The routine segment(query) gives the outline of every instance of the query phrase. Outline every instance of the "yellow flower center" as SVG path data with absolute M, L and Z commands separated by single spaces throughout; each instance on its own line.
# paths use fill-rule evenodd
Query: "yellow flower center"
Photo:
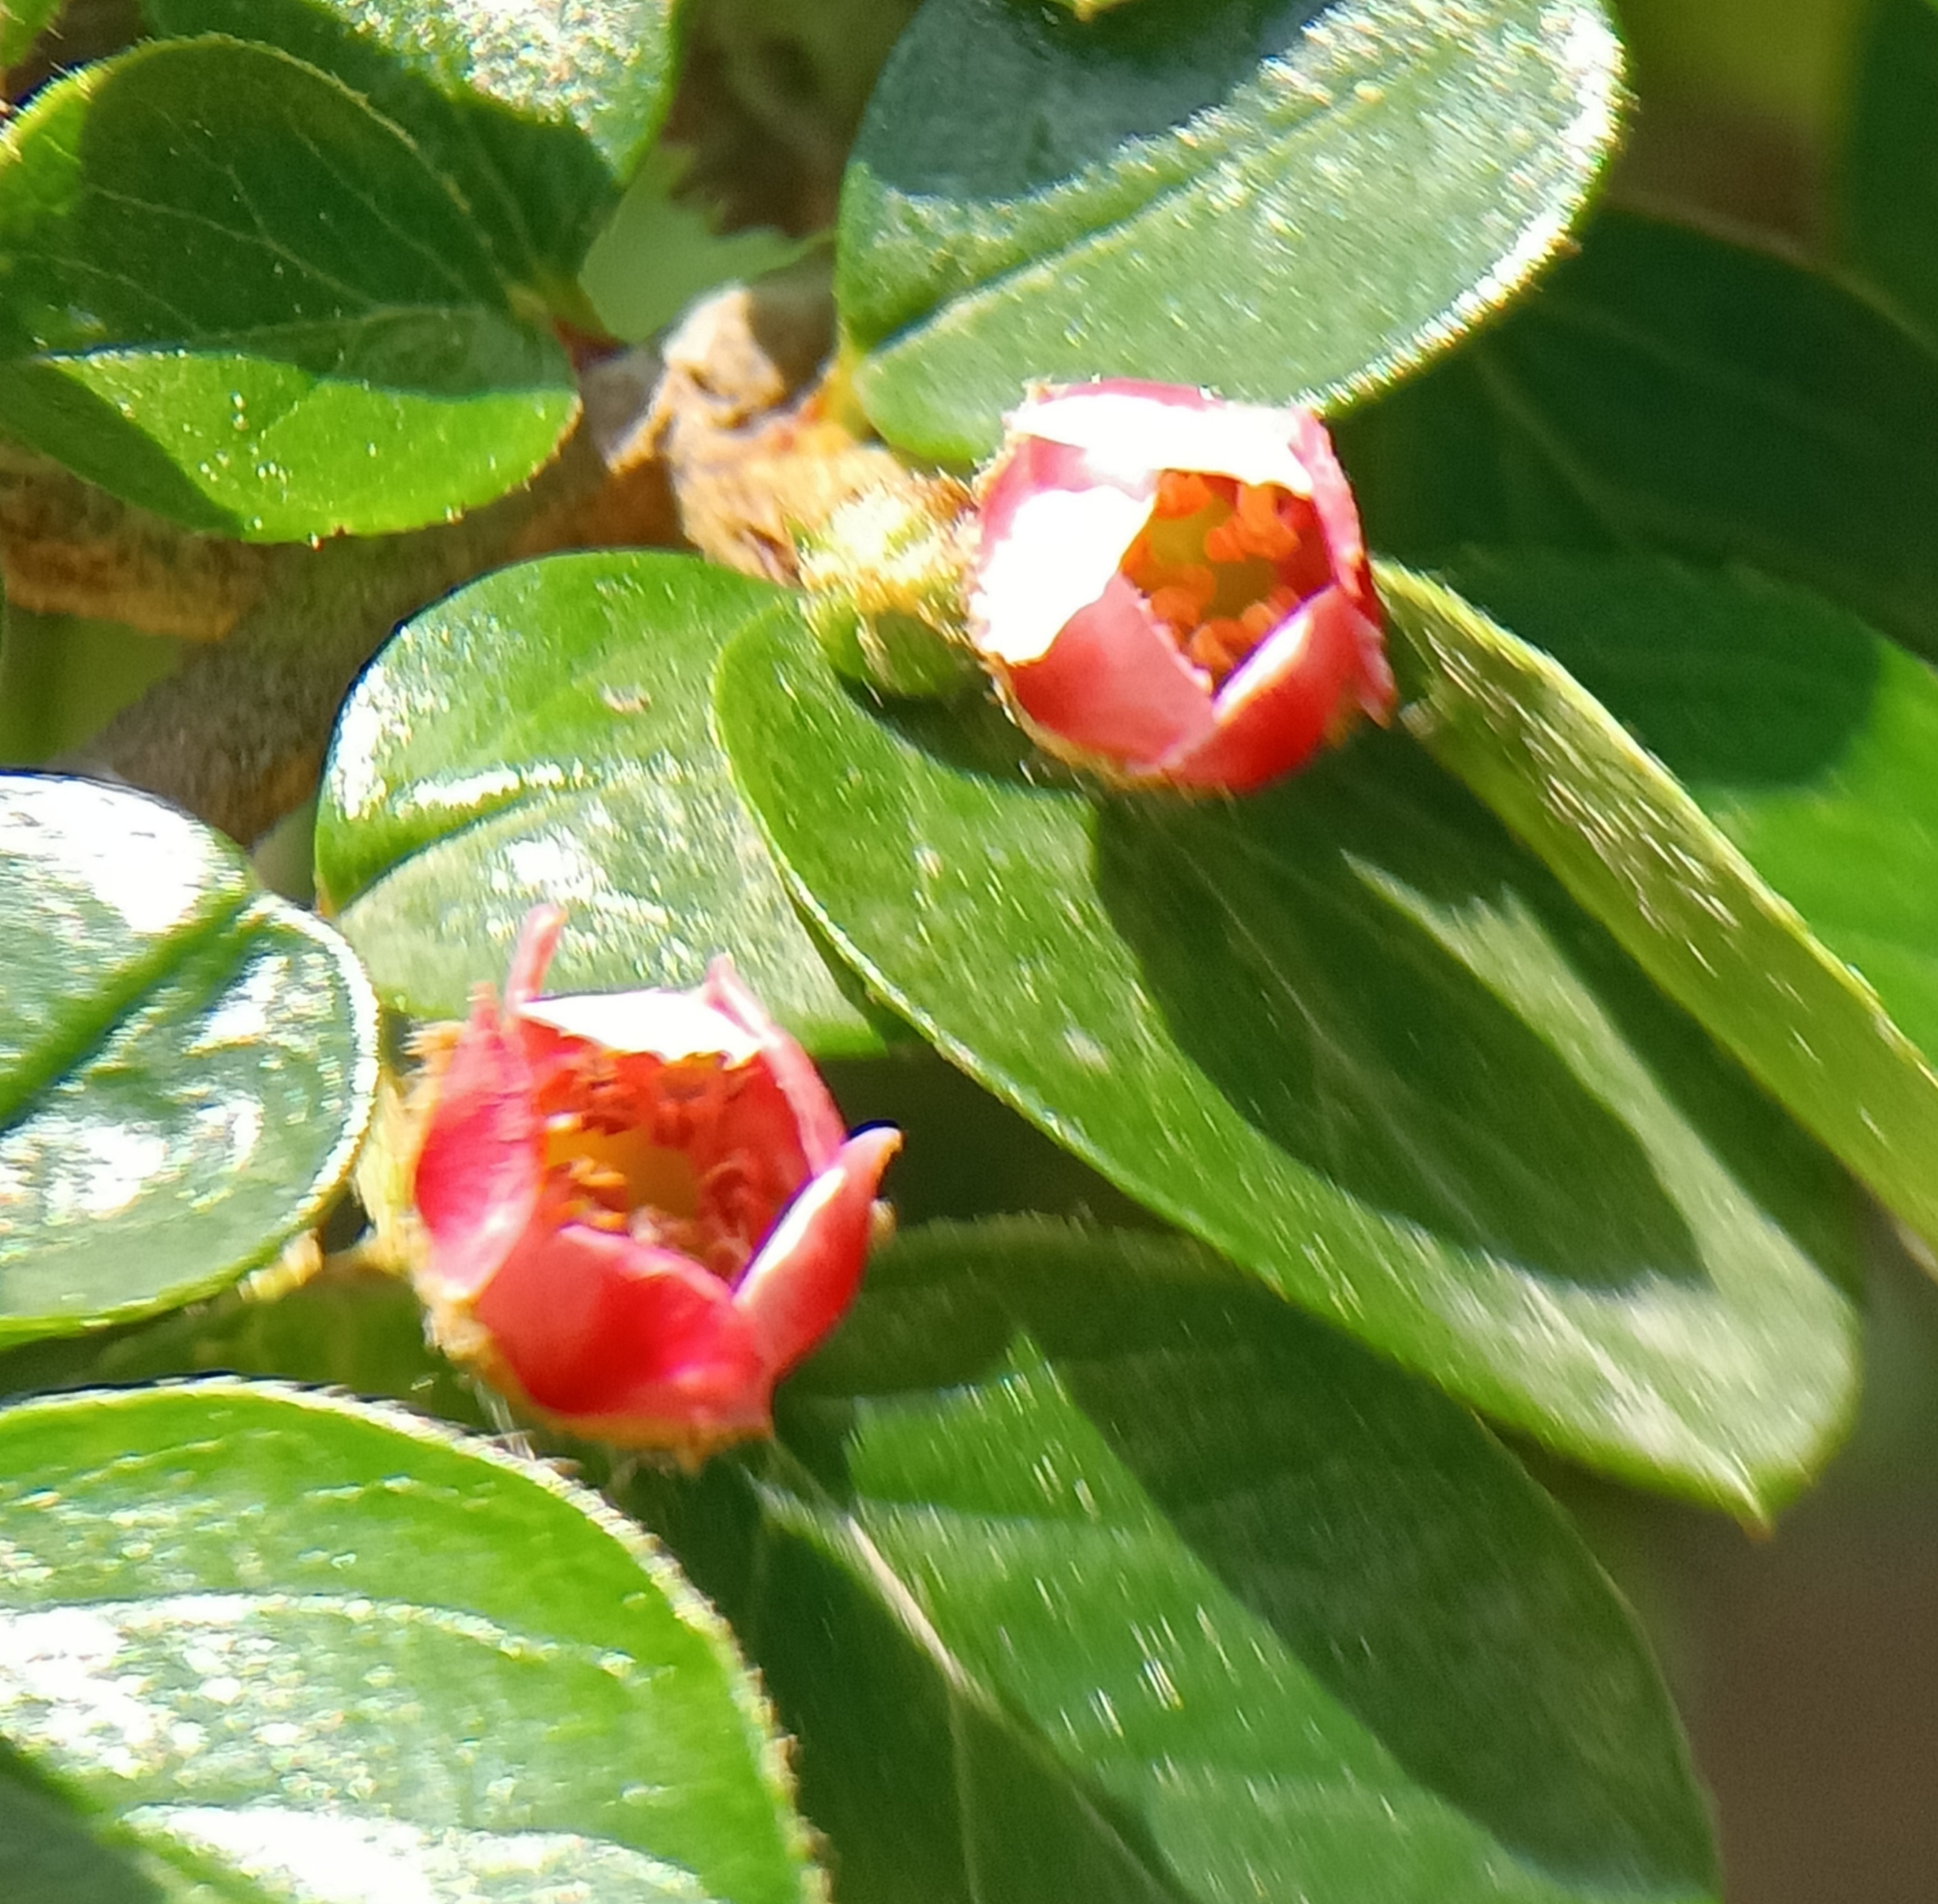
M 1326 554 L 1312 502 L 1276 485 L 1249 485 L 1226 477 L 1168 470 L 1160 476 L 1152 518 L 1123 557 L 1119 571 L 1144 595 L 1155 619 L 1167 628 L 1181 655 L 1209 675 L 1213 688 L 1220 688 L 1268 635 L 1326 579 Z
M 568 1114 L 550 1119 L 545 1139 L 544 1165 L 548 1172 L 563 1172 L 575 1194 L 575 1220 L 616 1232 L 630 1231 L 642 1242 L 664 1246 L 705 1259 L 714 1240 L 701 1220 L 701 1183 L 692 1161 L 685 1152 L 652 1142 L 650 1134 L 637 1128 L 606 1130 L 589 1127 L 582 1119 Z

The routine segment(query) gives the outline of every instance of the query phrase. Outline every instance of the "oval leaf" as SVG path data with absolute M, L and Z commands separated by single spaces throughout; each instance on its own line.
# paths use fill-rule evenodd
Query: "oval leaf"
M 280 1896 L 538 1900 L 578 1893 L 599 1900 L 780 1904 L 821 1894 L 788 1800 L 779 1744 L 719 1623 L 639 1532 L 548 1469 L 454 1437 L 399 1410 L 221 1380 L 180 1388 L 90 1394 L 18 1405 L 0 1416 L 0 1538 L 11 1564 L 0 1585 L 0 1725 L 16 1750 L 118 1842 Z
M 0 140 L 0 426 L 113 494 L 202 531 L 261 542 L 412 529 L 503 494 L 548 461 L 576 413 L 577 395 L 560 346 L 514 320 L 478 225 L 400 131 L 333 79 L 272 49 L 213 40 L 145 45 L 48 88 Z
M 381 653 L 345 708 L 326 772 L 317 835 L 317 880 L 386 999 L 419 1017 L 462 1016 L 472 985 L 502 977 L 520 920 L 533 904 L 555 900 L 572 913 L 551 982 L 562 990 L 697 985 L 711 956 L 729 951 L 771 1010 L 821 1053 L 878 1050 L 879 1041 L 807 933 L 733 785 L 711 730 L 711 679 L 722 643 L 748 627 L 795 624 L 792 593 L 683 555 L 593 552 L 550 558 L 486 577 L 414 619 Z
M 803 643 L 755 633 L 728 651 L 718 691 L 734 771 L 780 857 L 843 953 L 949 1055 L 1143 1201 L 1377 1348 L 1563 1451 L 1636 1479 L 1758 1513 L 1819 1461 L 1850 1405 L 1854 1373 L 1852 1310 L 1823 1270 L 1847 1268 L 1852 1216 L 1848 1186 L 1461 790 L 1402 737 L 1374 734 L 1264 797 L 1217 804 L 1055 792 L 1017 770 L 1006 723 L 984 755 L 945 714 L 870 718 Z
M 1655 979 L 1914 1230 L 1938 1246 L 1938 1076 L 1863 981 L 1820 942 L 1689 795 L 1568 672 L 1436 584 L 1385 563 L 1378 570 L 1408 725 L 1435 759 L 1488 804 Z M 1834 609 L 1746 577 L 1703 577 L 1633 561 L 1570 568 L 1564 558 L 1472 564 L 1496 584 L 1484 592 L 1546 646 L 1602 653 L 1619 681 L 1625 656 L 1668 729 L 1749 779 L 1748 813 L 1712 782 L 1711 794 L 1754 837 L 1766 813 L 1779 866 L 1800 858 L 1834 907 L 1896 921 L 1915 998 L 1929 1015 L 1938 1003 L 1938 812 L 1928 767 L 1938 741 L 1938 678 L 1901 652 L 1888 666 L 1893 696 L 1882 714 L 1883 787 L 1838 787 L 1832 766 L 1866 707 L 1865 683 L 1883 674 L 1882 642 Z M 1801 766 L 1801 788 L 1780 772 L 1785 761 Z M 1830 784 L 1821 804 L 1808 769 Z M 1634 695 L 1616 697 L 1615 715 L 1629 713 Z
M 1469 1415 L 1179 1243 L 1015 1222 L 916 1231 L 878 1257 L 845 1329 L 784 1393 L 784 1457 L 755 1468 L 756 1563 L 724 1585 L 801 1744 L 803 1803 L 831 1839 L 840 1895 L 853 1904 L 981 1896 L 1017 1903 L 1322 1898 L 1332 1904 L 1492 1904 L 1717 1897 L 1713 1855 L 1674 1717 L 1635 1624 L 1560 1513 Z M 686 1513 L 724 1518 L 712 1495 Z
M 863 407 L 884 437 L 920 454 L 965 462 L 995 448 L 1002 416 L 1032 378 L 1129 375 L 1214 387 L 1228 396 L 1336 404 L 1392 381 L 1514 294 L 1562 241 L 1613 145 L 1619 93 L 1620 46 L 1595 0 L 1492 0 L 1453 9 L 1385 0 L 1286 6 L 1261 0 L 1148 0 L 1088 21 L 1010 0 L 928 0 L 883 70 L 852 157 L 843 194 L 838 295 Z
M 591 242 L 651 141 L 663 113 L 671 78 L 671 0 L 604 0 L 597 6 L 563 7 L 549 0 L 143 0 L 156 31 L 178 36 L 213 32 L 275 45 L 342 80 L 410 134 L 429 165 L 451 182 L 486 230 L 503 275 L 564 301 Z
M 1426 375 L 1338 426 L 1338 448 L 1353 479 L 1372 546 L 1423 566 L 1465 546 L 1531 543 L 1606 549 L 1653 546 L 1711 561 L 1737 561 L 1822 591 L 1927 656 L 1938 657 L 1938 355 L 1845 286 L 1785 259 L 1667 223 L 1608 213 L 1598 219 L 1577 257 L 1556 268 L 1536 297 Z
M 369 1116 L 376 1070 L 376 1006 L 358 964 L 334 933 L 300 911 L 255 889 L 240 852 L 183 814 L 144 797 L 76 780 L 0 777 L 0 911 L 10 948 L 0 971 L 0 1342 L 122 1320 L 202 1296 L 270 1258 L 315 1219 L 345 1179 Z

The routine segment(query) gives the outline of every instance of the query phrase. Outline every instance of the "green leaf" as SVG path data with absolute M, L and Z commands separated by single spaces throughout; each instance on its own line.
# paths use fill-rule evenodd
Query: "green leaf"
M 454 187 L 486 231 L 504 276 L 564 302 L 590 243 L 652 138 L 671 90 L 673 0 L 599 0 L 599 4 L 563 7 L 548 0 L 142 0 L 155 30 L 177 36 L 214 32 L 277 46 L 341 80 L 409 134 L 429 165 Z
M 0 5 L 0 69 L 19 63 L 59 11 L 64 0 L 4 0 Z
M 572 911 L 551 981 L 560 990 L 696 985 L 712 955 L 729 951 L 767 1007 L 819 1052 L 878 1050 L 879 1040 L 803 927 L 734 789 L 711 730 L 711 677 L 723 642 L 747 627 L 795 623 L 792 593 L 683 555 L 615 552 L 555 556 L 488 576 L 417 617 L 383 651 L 345 708 L 326 771 L 317 834 L 317 879 L 387 1000 L 420 1017 L 461 1016 L 472 985 L 502 977 L 518 925 L 533 904 L 556 900 Z
M 675 1513 L 800 1737 L 803 1805 L 830 1840 L 839 1895 L 854 1904 L 1325 1898 L 1331 1904 L 1472 1904 L 1715 1898 L 1714 1857 L 1673 1713 L 1635 1625 L 1561 1514 L 1469 1415 L 1179 1243 L 1015 1222 L 914 1232 L 874 1261 L 865 1294 L 839 1335 L 783 1392 L 784 1456 L 750 1464 L 756 1521 L 737 1557 L 718 1532 L 733 1508 L 716 1483 Z
M 1849 1408 L 1855 1373 L 1851 1306 L 1824 1272 L 1849 1273 L 1850 1187 L 1477 805 L 1403 737 L 1369 733 L 1292 783 L 1243 802 L 1086 796 L 1018 768 L 1006 723 L 980 739 L 940 711 L 873 718 L 844 693 L 801 639 L 756 630 L 723 660 L 719 711 L 735 774 L 782 860 L 841 952 L 947 1054 L 1155 1211 L 1201 1236 L 1299 1303 L 1573 1457 L 1754 1514 L 1796 1486 L 1822 1457 Z
M 34 613 L 0 602 L 0 767 L 39 766 L 65 752 L 81 752 L 113 716 L 182 666 L 188 643 L 115 621 Z
M 332 1386 L 368 1398 L 404 1401 L 416 1410 L 467 1428 L 489 1429 L 495 1424 L 471 1383 L 426 1342 L 422 1308 L 407 1281 L 373 1270 L 344 1269 L 338 1259 L 296 1288 L 273 1295 L 249 1283 L 201 1303 L 121 1328 L 76 1336 L 42 1338 L 0 1351 L 0 1397 L 25 1397 L 60 1389 L 132 1385 L 167 1378 L 220 1372 L 281 1378 L 313 1386 Z
M 1460 557 L 1452 573 L 1463 591 L 1551 652 L 1675 774 L 1711 822 L 1800 913 L 1815 933 L 1877 988 L 1890 1013 L 1927 1053 L 1938 1053 L 1938 674 L 1835 606 L 1745 571 L 1696 574 L 1661 562 L 1471 552 Z
M 169 1871 L 141 1849 L 101 1841 L 72 1808 L 17 1768 L 11 1755 L 0 1748 L 0 1868 L 8 1874 L 10 1904 L 208 1904 L 206 1894 L 198 1899 L 181 1877 L 171 1885 Z
M 1556 268 L 1536 297 L 1419 379 L 1341 423 L 1336 434 L 1374 547 L 1424 567 L 1466 545 L 1542 544 L 1607 549 L 1654 546 L 1709 561 L 1738 561 L 1831 595 L 1927 656 L 1938 657 L 1938 355 L 1839 283 L 1779 257 L 1671 224 L 1610 212 L 1598 219 L 1577 257 Z
M 344 1180 L 365 1128 L 376 1074 L 376 1007 L 360 968 L 337 935 L 297 909 L 255 889 L 239 851 L 185 816 L 145 797 L 73 780 L 0 777 L 0 910 L 9 943 L 0 985 L 0 1342 L 78 1329 L 160 1310 L 207 1293 L 273 1257 L 288 1239 L 312 1224 Z
M 1613 145 L 1619 97 L 1620 46 L 1595 0 L 1489 0 L 1457 8 L 1420 7 L 1408 0 L 1340 0 L 1322 11 L 1260 0 L 1148 0 L 1089 21 L 1012 0 L 928 0 L 891 56 L 865 117 L 843 188 L 838 294 L 861 404 L 885 438 L 925 456 L 965 462 L 995 448 L 1002 416 L 1032 378 L 1128 375 L 1213 386 L 1231 397 L 1338 404 L 1404 376 L 1519 289 L 1562 241 Z
M 1867 11 L 1838 176 L 1837 209 L 1844 249 L 1856 268 L 1932 337 L 1938 338 L 1938 10 L 1930 0 L 1877 0 Z
M 1861 978 L 1832 955 L 1685 788 L 1617 724 L 1640 697 L 1687 753 L 1734 767 L 1707 802 L 1838 910 L 1891 926 L 1913 1000 L 1938 1025 L 1938 807 L 1929 769 L 1938 740 L 1938 678 L 1835 608 L 1745 576 L 1711 577 L 1635 559 L 1585 562 L 1534 555 L 1474 562 L 1483 597 L 1512 623 L 1565 658 L 1584 648 L 1620 685 L 1612 714 L 1566 671 L 1442 587 L 1389 563 L 1377 571 L 1410 731 L 1539 855 L 1651 976 L 1910 1225 L 1938 1246 L 1938 1077 Z M 1845 746 L 1860 742 L 1854 786 L 1837 773 Z M 1869 690 L 1889 680 L 1890 699 L 1877 709 Z
M 648 156 L 615 212 L 591 248 L 583 271 L 583 284 L 600 322 L 616 337 L 643 342 L 667 327 L 701 294 L 729 281 L 751 279 L 797 262 L 824 242 L 824 233 L 794 239 L 767 225 L 716 234 L 704 210 L 676 195 L 690 162 L 666 147 Z
M 789 1804 L 779 1744 L 722 1628 L 665 1558 L 632 1528 L 555 1473 L 396 1411 L 296 1391 L 221 1380 L 164 1390 L 102 1392 L 21 1404 L 0 1416 L 0 1531 L 10 1565 L 0 1588 L 0 1724 L 14 1746 L 109 1839 L 209 1879 L 227 1897 L 446 1896 L 536 1903 L 579 1886 L 600 1900 L 776 1904 L 822 1894 Z
M 489 500 L 522 482 L 551 457 L 578 405 L 568 366 L 557 342 L 516 322 L 478 225 L 400 131 L 335 81 L 271 49 L 209 40 L 145 45 L 48 88 L 0 139 L 0 427 L 114 494 L 196 529 L 258 542 L 411 529 Z

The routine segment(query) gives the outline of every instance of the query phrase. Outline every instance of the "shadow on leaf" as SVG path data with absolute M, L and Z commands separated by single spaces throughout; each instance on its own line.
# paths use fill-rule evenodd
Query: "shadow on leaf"
M 960 111 L 928 112 L 913 87 L 898 101 L 893 139 L 864 137 L 868 163 L 884 185 L 910 195 L 939 193 L 995 203 L 1035 193 L 1123 160 L 1124 142 L 1176 134 L 1186 121 L 1219 107 L 1265 63 L 1285 53 L 1328 0 L 1141 0 L 1082 22 L 1059 5 L 1015 5 L 1011 0 L 957 0 L 930 8 L 911 30 L 899 58 L 960 100 L 965 71 L 974 74 L 974 96 L 1005 100 L 1005 112 L 990 116 L 988 139 L 968 138 Z
M 542 287 L 549 279 L 568 283 L 619 194 L 621 181 L 583 130 L 565 119 L 541 120 L 474 92 L 452 97 L 397 55 L 306 0 L 148 0 L 148 10 L 165 33 L 222 32 L 281 48 L 342 80 L 411 135 L 430 162 L 456 185 L 484 230 L 507 280 Z
M 164 1893 L 153 1878 L 126 1852 L 97 1839 L 78 1813 L 41 1786 L 30 1766 L 8 1748 L 0 1745 L 0 1871 L 5 1873 L 8 1904 L 164 1904 Z
M 1704 1276 L 1697 1244 L 1635 1133 L 1560 1052 L 1426 917 L 1484 926 L 1500 912 L 1528 910 L 1523 883 L 1545 884 L 1471 799 L 1403 740 L 1372 736 L 1276 792 L 1241 803 L 1117 800 L 1103 806 L 1098 834 L 1098 888 L 1178 1044 L 1262 1135 L 1355 1197 L 1462 1246 L 1510 1258 L 1530 1271 L 1582 1284 L 1613 1287 L 1657 1275 L 1693 1281 Z
M 1272 1636 L 1256 1655 L 1255 1723 L 1293 1724 L 1283 1747 L 1288 1769 L 1332 1723 L 1316 1707 L 1300 1732 L 1303 1672 L 1416 1781 L 1472 1819 L 1517 1857 L 1570 1881 L 1685 1897 L 1711 1878 L 1707 1833 L 1666 1695 L 1620 1603 L 1552 1506 L 1463 1410 L 1190 1247 L 1043 1223 L 1009 1223 L 917 1231 L 882 1258 L 849 1323 L 794 1383 L 781 1419 L 784 1441 L 850 1513 L 867 1517 L 872 1485 L 894 1527 L 934 1515 L 942 1555 L 952 1508 L 992 1528 L 995 1500 L 1015 1503 L 996 1472 L 1053 1473 L 1085 1507 L 1077 1519 L 1116 1543 L 1180 1543 L 1244 1612 L 1201 1597 L 1198 1616 L 1219 1659 L 1245 1650 L 1248 1617 Z M 1205 1588 L 1148 1558 L 1123 1578 L 1176 1582 L 1159 1600 L 1059 1603 L 1044 1616 L 1083 1654 L 1114 1657 L 1117 1624 L 1158 1631 Z M 1010 1624 L 1019 1602 L 996 1633 L 946 1625 L 943 1640 L 1003 1676 L 1047 1641 Z M 1001 1395 L 1010 1440 L 999 1447 L 953 1417 L 974 1394 Z M 1189 1698 L 1169 1749 L 1141 1722 L 1146 1747 L 1192 1754 Z M 1026 1371 L 1041 1356 L 1067 1400 L 1047 1399 Z M 1103 1437 L 1100 1449 L 1058 1417 L 1072 1407 Z M 953 1428 L 961 1462 L 921 1454 Z M 1064 1511 L 1040 1495 L 1046 1528 Z
M 850 1904 L 973 1904 L 978 1898 L 1002 1898 L 1008 1904 L 1069 1904 L 1071 1899 L 1114 1900 L 1115 1904 L 1186 1904 L 1138 1820 L 1058 1761 L 1030 1729 L 958 1684 L 879 1594 L 880 1582 L 809 1527 L 811 1506 L 795 1521 L 787 1502 L 725 1463 L 691 1478 L 645 1471 L 629 1482 L 622 1501 L 672 1544 L 692 1579 L 732 1621 L 796 1743 L 801 1807 L 822 1838 L 836 1893 Z
M 1740 569 L 1714 575 L 1665 559 L 1465 550 L 1442 567 L 1451 585 L 1500 623 L 1557 659 L 1678 777 L 1693 785 L 1761 790 L 1816 782 L 1834 770 L 1874 718 L 1882 673 L 1882 649 L 1877 635 L 1854 616 L 1828 602 Z

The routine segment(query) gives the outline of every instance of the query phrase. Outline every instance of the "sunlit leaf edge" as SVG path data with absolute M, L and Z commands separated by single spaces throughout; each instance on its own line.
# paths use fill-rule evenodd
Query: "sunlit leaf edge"
M 1261 401 L 1294 401 L 1328 416 L 1340 416 L 1374 400 L 1502 317 L 1531 292 L 1547 267 L 1572 253 L 1574 233 L 1603 197 L 1636 101 L 1626 83 L 1623 41 L 1601 0 L 1588 0 L 1583 13 L 1599 22 L 1604 48 L 1599 63 L 1584 60 L 1583 68 L 1599 72 L 1600 84 L 1590 88 L 1569 135 L 1580 156 L 1575 183 L 1483 276 L 1403 344 L 1377 353 L 1355 372 L 1299 390 L 1206 382 L 1220 394 Z M 952 420 L 950 425 L 907 428 L 898 423 L 892 401 L 883 404 L 879 387 L 895 375 L 902 353 L 918 353 L 930 328 L 948 312 L 1004 295 L 1015 281 L 1033 272 L 1052 275 L 1058 260 L 1148 213 L 1155 200 L 1148 200 L 1129 214 L 1083 230 L 1055 251 L 1022 260 L 930 307 L 884 335 L 865 341 L 843 336 L 839 376 L 861 410 L 891 443 L 946 465 L 965 465 L 995 451 L 998 441 L 983 419 Z M 1139 365 L 1099 362 L 1092 374 L 1137 376 Z
M 1927 1241 L 1938 1244 L 1938 1075 L 1865 980 L 1815 939 L 1806 921 L 1709 819 L 1679 782 L 1561 664 L 1500 626 L 1444 584 L 1389 562 L 1375 565 L 1403 688 L 1414 697 L 1401 717 L 1426 750 L 1483 800 L 1669 994 Z M 1866 1086 L 1853 1084 L 1851 1104 L 1824 1105 L 1785 1060 L 1813 1048 L 1802 1023 L 1771 1042 L 1748 1035 L 1734 1008 L 1763 993 L 1779 1011 L 1813 1000 L 1840 1018 L 1875 1060 L 1864 1071 L 1867 1085 L 1891 1094 L 1900 1116 L 1881 1115 Z M 1621 785 L 1623 797 L 1595 800 L 1593 825 L 1584 822 L 1570 778 L 1580 770 Z M 1795 953 L 1793 974 L 1781 978 L 1742 940 L 1745 930 Z M 1904 1132 L 1923 1135 L 1907 1157 L 1899 1150 Z M 1663 878 L 1671 881 L 1669 917 L 1663 917 Z

